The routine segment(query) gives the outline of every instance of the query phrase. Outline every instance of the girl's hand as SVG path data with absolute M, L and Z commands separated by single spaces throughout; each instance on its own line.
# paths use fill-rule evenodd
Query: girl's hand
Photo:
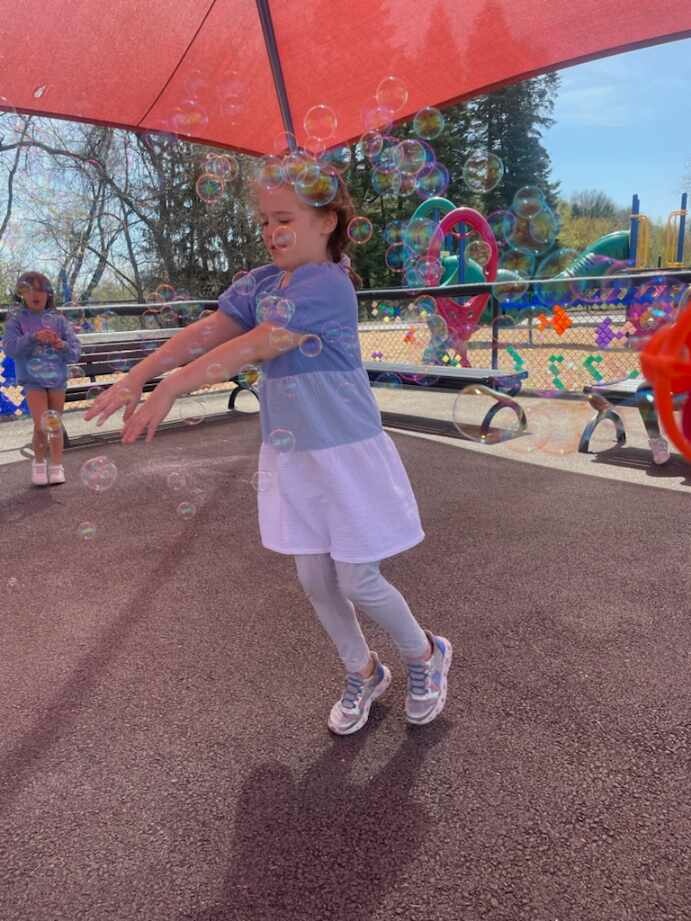
M 52 330 L 45 328 L 41 328 L 34 333 L 34 338 L 39 342 L 45 344 L 53 344 L 55 338 L 55 334 Z
M 175 401 L 175 397 L 165 385 L 165 381 L 159 384 L 146 400 L 128 420 L 124 426 L 121 439 L 123 444 L 133 444 L 141 434 L 146 432 L 145 443 L 149 443 L 153 438 L 158 426 L 168 414 Z
M 105 420 L 122 407 L 125 406 L 125 411 L 123 417 L 123 422 L 127 422 L 134 412 L 141 398 L 142 386 L 130 381 L 125 377 L 100 394 L 94 401 L 92 405 L 84 414 L 84 418 L 87 422 L 97 416 L 97 426 L 101 426 Z

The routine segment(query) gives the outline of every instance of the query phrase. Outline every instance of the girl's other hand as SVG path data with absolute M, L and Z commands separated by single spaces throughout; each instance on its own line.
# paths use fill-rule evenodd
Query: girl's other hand
M 65 348 L 66 346 L 66 342 L 56 336 L 56 337 L 52 344 L 53 344 L 54 348 L 61 350 Z
M 92 405 L 83 415 L 86 422 L 98 416 L 97 426 L 101 426 L 112 414 L 124 406 L 123 422 L 127 422 L 134 412 L 141 398 L 143 386 L 128 381 L 127 377 L 116 383 L 100 394 L 94 401 Z
M 157 427 L 166 417 L 175 401 L 175 397 L 165 385 L 164 381 L 155 388 L 148 398 L 127 421 L 123 429 L 121 440 L 123 444 L 133 444 L 141 434 L 145 432 L 145 443 L 149 443 L 154 437 Z

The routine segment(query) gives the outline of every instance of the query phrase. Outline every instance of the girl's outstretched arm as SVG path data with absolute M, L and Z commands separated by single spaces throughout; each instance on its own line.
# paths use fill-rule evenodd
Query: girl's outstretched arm
M 122 437 L 123 444 L 132 444 L 142 433 L 146 432 L 146 442 L 151 441 L 159 424 L 166 416 L 178 396 L 198 389 L 205 385 L 223 382 L 234 376 L 246 365 L 264 362 L 297 347 L 303 338 L 303 334 L 265 323 L 236 338 L 217 347 L 160 382 L 151 395 L 126 422 Z
M 192 324 L 174 335 L 160 347 L 132 368 L 125 377 L 98 396 L 84 416 L 87 421 L 96 417 L 99 426 L 121 407 L 126 406 L 124 421 L 130 417 L 138 404 L 144 385 L 147 381 L 188 362 L 227 341 L 242 335 L 243 328 L 223 312 L 217 310 L 214 314 Z

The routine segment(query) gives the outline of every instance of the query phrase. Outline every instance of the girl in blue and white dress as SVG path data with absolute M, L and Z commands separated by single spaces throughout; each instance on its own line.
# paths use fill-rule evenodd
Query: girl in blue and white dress
M 329 714 L 328 727 L 337 734 L 352 734 L 366 724 L 372 702 L 383 694 L 392 680 L 389 668 L 369 649 L 356 615 L 356 606 L 389 633 L 409 671 L 405 708 L 409 723 L 429 724 L 444 709 L 452 643 L 419 625 L 401 593 L 381 576 L 379 562 L 414 546 L 424 538 L 415 498 L 398 452 L 383 426 L 359 352 L 357 300 L 344 253 L 353 206 L 341 180 L 335 198 L 325 207 L 314 207 L 299 198 L 290 184 L 257 193 L 264 242 L 273 262 L 236 281 L 219 299 L 219 311 L 181 331 L 98 398 L 85 416 L 102 422 L 124 405 L 123 443 L 132 444 L 143 432 L 149 442 L 177 397 L 207 384 L 228 380 L 247 365 L 261 364 L 260 415 L 262 436 L 257 484 L 260 533 L 264 547 L 295 558 L 298 578 L 346 669 L 345 690 Z M 138 406 L 145 382 L 178 365 L 178 370 L 163 379 L 145 402 Z
M 17 281 L 13 307 L 5 324 L 3 346 L 5 353 L 14 360 L 17 383 L 23 388 L 34 425 L 32 444 L 34 456 L 32 463 L 32 484 L 40 486 L 64 483 L 62 416 L 69 365 L 77 361 L 80 354 L 80 344 L 69 320 L 56 310 L 52 285 L 47 277 L 40 272 L 24 272 Z

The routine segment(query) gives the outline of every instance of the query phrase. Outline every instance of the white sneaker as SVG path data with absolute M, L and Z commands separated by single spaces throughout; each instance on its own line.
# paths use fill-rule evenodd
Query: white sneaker
M 376 653 L 372 653 L 375 667 L 371 677 L 366 679 L 357 673 L 346 673 L 346 686 L 342 696 L 332 708 L 328 720 L 328 728 L 334 733 L 340 735 L 347 735 L 356 732 L 366 724 L 372 703 L 387 690 L 391 682 L 391 673 L 387 666 L 381 663 Z
M 657 465 L 665 464 L 670 458 L 670 453 L 668 443 L 664 437 L 656 437 L 649 440 L 649 445 L 652 452 L 653 462 Z
M 56 484 L 61 484 L 65 482 L 65 473 L 63 465 L 50 465 L 49 470 L 49 481 L 51 485 Z
M 444 710 L 447 694 L 447 678 L 453 655 L 452 644 L 445 637 L 434 635 L 429 631 L 424 630 L 434 649 L 432 656 L 428 660 L 408 663 L 408 687 L 405 705 L 406 716 L 409 723 L 417 725 L 424 725 L 434 720 Z
M 43 486 L 48 485 L 47 466 L 47 462 L 40 462 L 32 461 L 32 484 L 34 485 Z

